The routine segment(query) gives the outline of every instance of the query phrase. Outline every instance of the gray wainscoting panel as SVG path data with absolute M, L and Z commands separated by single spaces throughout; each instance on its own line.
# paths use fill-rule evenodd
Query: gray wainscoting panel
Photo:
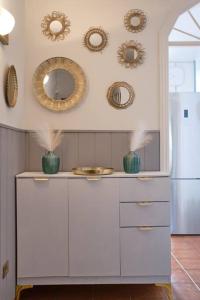
M 63 134 L 63 139 L 61 145 L 57 151 L 61 159 L 61 165 L 60 170 L 65 171 L 71 171 L 72 168 L 78 166 L 100 166 L 113 167 L 117 171 L 123 171 L 123 156 L 129 152 L 130 136 L 130 132 L 89 132 L 69 132 L 65 131 Z M 160 151 L 159 146 L 160 140 L 158 131 L 151 131 L 152 138 L 152 142 L 144 148 L 138 151 L 141 158 L 141 170 L 152 171 L 157 171 L 160 167 Z M 37 144 L 37 142 L 30 132 L 27 132 L 26 137 L 26 171 L 41 171 L 41 158 L 45 151 Z
M 25 132 L 13 129 L 0 126 L 0 267 L 2 271 L 3 264 L 8 260 L 9 262 L 9 272 L 6 278 L 3 280 L 1 275 L 0 278 L 0 299 L 7 300 L 14 299 L 15 294 L 16 276 L 15 251 L 15 230 L 16 232 L 15 223 L 15 175 L 25 170 L 25 161 L 26 151 L 25 147 L 26 143 Z

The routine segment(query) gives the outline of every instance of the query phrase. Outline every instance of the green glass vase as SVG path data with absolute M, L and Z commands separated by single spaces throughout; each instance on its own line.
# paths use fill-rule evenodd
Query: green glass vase
M 133 151 L 131 151 L 123 157 L 123 161 L 124 171 L 127 173 L 138 173 L 140 170 L 140 159 L 139 155 L 135 152 Z
M 54 174 L 58 173 L 60 164 L 60 159 L 54 152 L 50 151 L 49 151 L 44 155 L 42 157 L 42 168 L 44 173 L 47 174 Z

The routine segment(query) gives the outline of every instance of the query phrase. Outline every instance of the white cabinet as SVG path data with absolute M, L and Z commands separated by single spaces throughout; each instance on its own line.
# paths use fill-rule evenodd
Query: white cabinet
M 163 282 L 169 282 L 170 278 L 170 218 L 169 214 L 170 188 L 170 182 L 169 178 L 160 177 L 148 179 L 141 178 L 119 177 L 88 178 L 65 175 L 65 172 L 54 176 L 46 176 L 38 174 L 32 177 L 22 176 L 17 178 L 17 246 L 18 260 L 17 264 L 18 284 L 56 284 L 127 283 L 142 283 Z
M 50 179 L 46 180 L 30 178 L 23 179 L 19 178 L 17 182 L 17 255 L 18 277 L 22 278 L 31 277 L 68 276 L 68 214 L 67 191 L 67 184 L 66 179 Z
M 118 179 L 109 178 L 96 181 L 91 181 L 84 179 L 69 179 L 69 251 L 70 273 L 71 276 L 120 276 L 119 231 L 119 188 Z

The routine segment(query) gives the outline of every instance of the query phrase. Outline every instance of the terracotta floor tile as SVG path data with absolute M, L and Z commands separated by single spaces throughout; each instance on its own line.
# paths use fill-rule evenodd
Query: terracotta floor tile
M 174 258 L 172 256 L 171 261 L 171 266 L 172 270 L 174 270 L 181 269 L 181 268 Z
M 190 279 L 185 273 L 182 269 L 176 269 L 178 270 L 173 270 L 171 276 L 171 282 L 174 283 L 191 283 L 191 280 Z
M 172 300 L 200 300 L 200 293 L 195 287 L 192 283 L 190 284 L 173 284 L 173 291 L 174 299 Z
M 179 258 L 179 259 L 180 262 L 187 271 L 189 269 L 200 270 L 200 259 L 195 257 L 190 257 L 192 258 Z
M 190 275 L 195 282 L 199 284 L 197 285 L 200 285 L 200 270 L 194 270 L 190 269 L 188 270 L 187 270 Z
M 193 258 L 191 257 L 199 258 L 200 260 L 200 251 L 199 251 L 195 248 L 191 249 L 175 249 L 172 251 L 173 253 L 178 259 L 183 258 Z

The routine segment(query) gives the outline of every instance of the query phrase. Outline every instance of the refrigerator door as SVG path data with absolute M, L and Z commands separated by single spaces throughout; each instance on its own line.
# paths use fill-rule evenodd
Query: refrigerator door
M 172 178 L 200 178 L 200 93 L 179 93 L 175 94 L 171 94 L 172 128 Z
M 172 182 L 173 187 L 172 210 L 172 234 L 200 234 L 200 180 L 178 180 L 174 179 Z

